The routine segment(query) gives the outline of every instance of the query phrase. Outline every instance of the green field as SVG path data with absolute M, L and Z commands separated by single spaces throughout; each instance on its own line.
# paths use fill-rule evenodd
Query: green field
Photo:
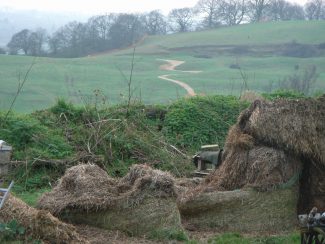
M 311 93 L 325 91 L 325 52 L 324 48 L 307 57 L 294 57 L 282 54 L 299 43 L 306 46 L 298 46 L 299 51 L 312 50 L 319 44 L 325 43 L 325 21 L 289 21 L 287 22 L 274 22 L 255 24 L 248 24 L 232 27 L 228 27 L 207 31 L 161 36 L 148 37 L 137 45 L 132 86 L 134 90 L 133 97 L 141 100 L 146 103 L 167 103 L 185 95 L 187 91 L 173 83 L 159 79 L 158 75 L 171 74 L 170 78 L 177 79 L 187 83 L 194 89 L 197 94 L 226 94 L 239 95 L 243 87 L 243 80 L 239 70 L 230 66 L 235 64 L 240 66 L 242 71 L 247 78 L 248 88 L 260 92 L 269 92 L 278 88 L 278 81 L 295 72 L 294 67 L 300 66 L 298 72 L 302 73 L 309 65 L 316 65 L 319 77 Z M 19 96 L 15 105 L 14 110 L 21 112 L 27 112 L 51 106 L 60 97 L 64 97 L 75 103 L 84 103 L 91 102 L 95 90 L 99 90 L 106 95 L 108 102 L 113 104 L 124 101 L 128 94 L 125 80 L 129 75 L 132 57 L 132 48 L 105 54 L 74 59 L 37 58 L 22 92 Z M 17 90 L 19 73 L 22 77 L 33 61 L 32 57 L 0 55 L 0 110 L 7 110 Z M 177 68 L 181 70 L 199 70 L 203 72 L 196 74 L 186 73 L 178 71 L 163 71 L 158 68 L 164 62 L 157 59 L 168 59 L 183 60 L 187 62 Z

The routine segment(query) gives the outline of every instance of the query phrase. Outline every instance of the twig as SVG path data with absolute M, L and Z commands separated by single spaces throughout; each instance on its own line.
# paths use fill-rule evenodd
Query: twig
M 19 75 L 18 82 L 19 80 L 18 87 L 17 91 L 14 97 L 6 114 L 4 118 L 3 123 L 6 122 L 7 119 L 19 95 L 20 94 L 23 87 L 27 80 L 29 74 L 32 69 L 32 68 L 35 64 L 35 59 L 37 58 L 34 58 L 33 61 L 27 70 L 22 81 L 21 82 L 20 73 Z

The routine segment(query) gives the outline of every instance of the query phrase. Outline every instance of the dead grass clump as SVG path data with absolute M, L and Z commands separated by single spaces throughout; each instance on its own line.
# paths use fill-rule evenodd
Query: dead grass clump
M 48 212 L 43 210 L 37 210 L 29 206 L 19 199 L 12 196 L 10 196 L 7 200 L 3 208 L 0 212 L 0 218 L 1 222 L 8 222 L 15 219 L 18 223 L 26 228 L 26 234 L 31 236 L 36 239 L 51 243 L 87 243 L 89 242 L 79 236 L 75 229 L 72 225 L 61 222 L 61 221 Z

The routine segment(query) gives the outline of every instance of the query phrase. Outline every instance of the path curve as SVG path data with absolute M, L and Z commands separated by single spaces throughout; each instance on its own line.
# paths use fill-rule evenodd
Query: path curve
M 162 75 L 157 77 L 160 79 L 161 79 L 165 80 L 170 81 L 177 84 L 186 90 L 188 95 L 191 96 L 196 96 L 196 94 L 194 90 L 187 84 L 181 81 L 172 79 L 167 77 L 171 75 Z
M 180 65 L 185 63 L 185 61 L 175 60 L 157 59 L 158 60 L 163 61 L 168 63 L 162 65 L 161 64 L 159 68 L 162 70 L 169 71 L 178 71 L 186 73 L 200 73 L 203 71 L 188 71 L 176 70 L 176 67 Z M 180 86 L 186 90 L 188 95 L 191 96 L 196 96 L 196 94 L 193 88 L 188 85 L 187 83 L 177 80 L 169 78 L 170 74 L 166 74 L 168 75 L 162 75 L 157 77 L 160 79 L 166 80 L 174 83 Z

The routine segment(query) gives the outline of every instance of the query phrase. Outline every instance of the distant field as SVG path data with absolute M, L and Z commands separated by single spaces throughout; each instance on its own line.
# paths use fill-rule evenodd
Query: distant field
M 319 76 L 315 87 L 312 92 L 325 91 L 325 49 L 319 48 L 317 44 L 325 43 L 325 21 L 291 21 L 289 22 L 275 22 L 255 24 L 249 24 L 207 31 L 146 38 L 136 49 L 135 67 L 132 84 L 135 89 L 133 96 L 140 99 L 146 103 L 167 103 L 185 95 L 185 90 L 175 84 L 158 79 L 159 75 L 171 74 L 170 78 L 176 79 L 186 82 L 199 94 L 227 94 L 238 95 L 242 88 L 243 80 L 238 69 L 234 68 L 234 64 L 240 66 L 248 81 L 248 88 L 262 92 L 268 92 L 277 88 L 278 80 L 294 73 L 294 67 L 299 67 L 299 73 L 311 65 L 316 65 Z M 19 97 L 15 106 L 15 111 L 26 112 L 47 107 L 53 104 L 57 98 L 64 97 L 75 103 L 81 103 L 90 99 L 94 90 L 99 89 L 107 96 L 108 102 L 115 103 L 123 101 L 127 95 L 127 86 L 124 78 L 129 75 L 131 62 L 131 49 L 76 59 L 65 59 L 37 58 L 23 91 Z M 0 110 L 7 109 L 17 89 L 18 75 L 25 73 L 34 58 L 19 56 L 0 56 Z M 197 74 L 185 73 L 178 71 L 162 71 L 158 67 L 165 62 L 156 59 L 173 59 L 187 61 L 178 67 L 181 70 L 202 70 Z M 307 57 L 292 57 L 286 54 L 293 50 Z

